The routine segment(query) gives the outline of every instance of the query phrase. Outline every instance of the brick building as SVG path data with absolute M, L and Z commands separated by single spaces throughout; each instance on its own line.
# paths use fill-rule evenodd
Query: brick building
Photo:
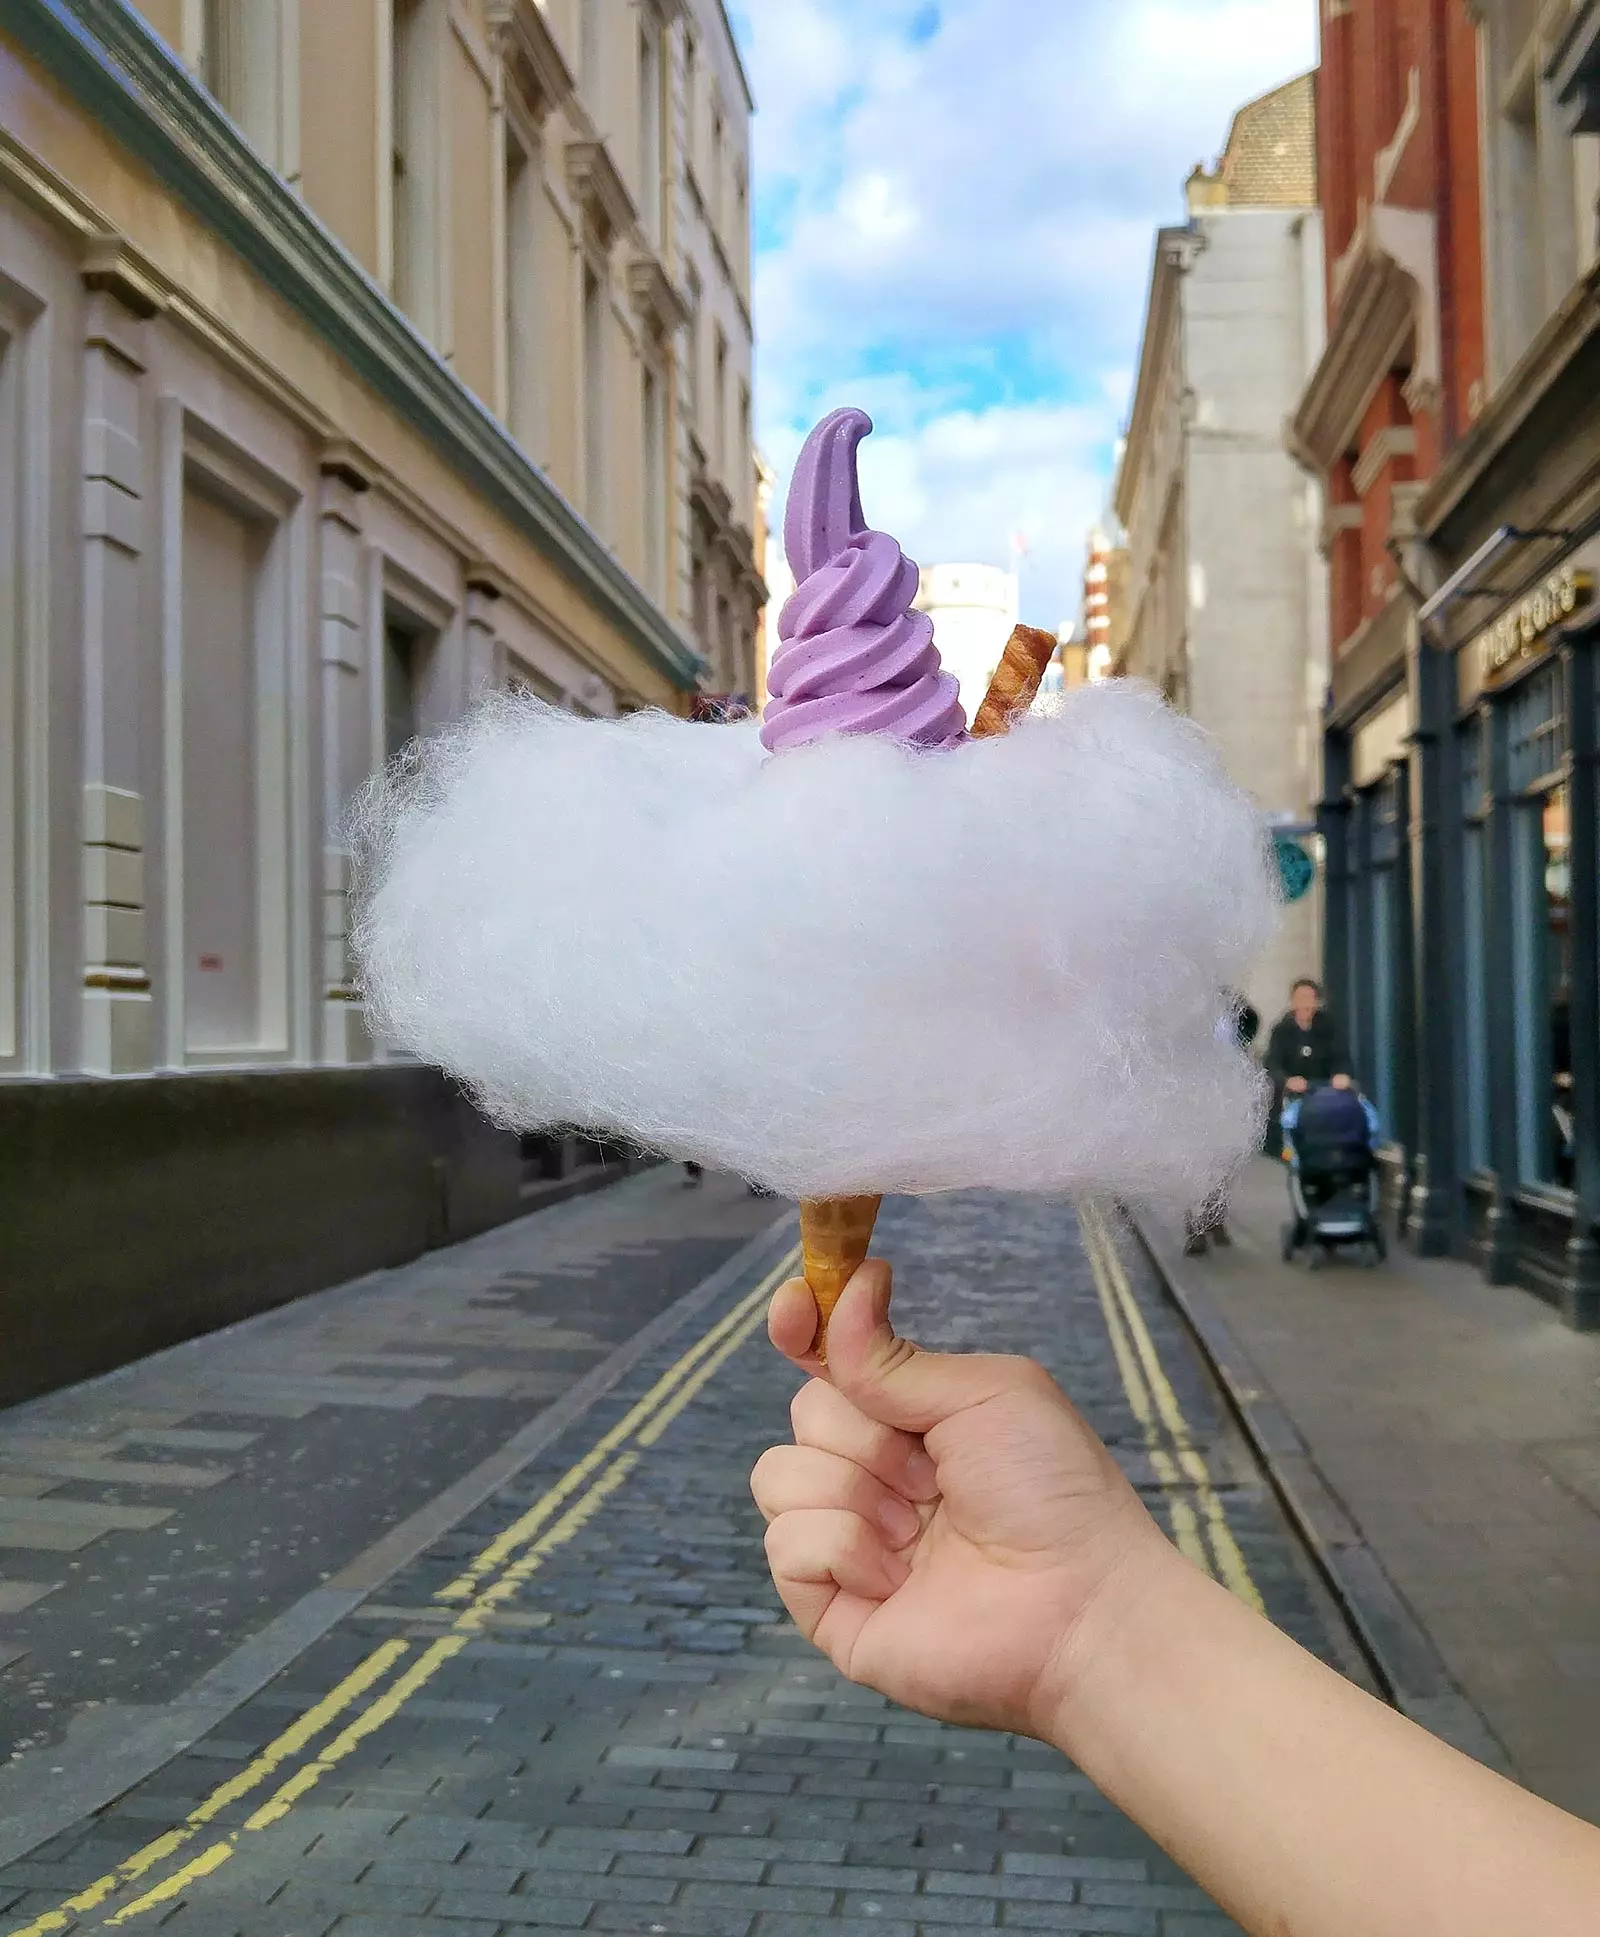
M 1600 1323 L 1600 915 L 1597 911 L 1595 671 L 1586 609 L 1600 554 L 1600 234 L 1600 0 L 1322 0 L 1320 121 L 1330 300 L 1327 349 L 1295 412 L 1289 438 L 1298 458 L 1326 481 L 1333 661 L 1323 732 L 1328 984 L 1349 1028 L 1355 1065 L 1387 1121 L 1390 1175 L 1403 1224 L 1419 1250 L 1473 1255 L 1494 1282 L 1518 1281 L 1552 1299 L 1575 1324 Z

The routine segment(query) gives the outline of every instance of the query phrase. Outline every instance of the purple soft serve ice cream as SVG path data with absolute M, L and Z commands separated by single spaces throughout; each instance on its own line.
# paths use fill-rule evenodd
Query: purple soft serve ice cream
M 785 551 L 798 586 L 779 617 L 780 648 L 770 670 L 761 742 L 774 753 L 802 746 L 828 733 L 883 734 L 922 748 L 958 744 L 967 729 L 956 678 L 942 669 L 929 616 L 912 609 L 920 572 L 891 536 L 867 529 L 861 507 L 856 463 L 858 443 L 873 429 L 869 416 L 857 409 L 840 409 L 815 426 L 801 451 L 789 491 L 784 526 Z

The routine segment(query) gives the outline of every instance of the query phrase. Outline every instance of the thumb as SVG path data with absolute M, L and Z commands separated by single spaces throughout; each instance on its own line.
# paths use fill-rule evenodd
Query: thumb
M 923 1350 L 895 1333 L 888 1317 L 893 1272 L 883 1259 L 870 1259 L 855 1271 L 828 1323 L 826 1372 L 834 1386 L 862 1412 L 883 1424 L 920 1435 L 957 1413 L 987 1402 L 1004 1390 L 1017 1362 L 993 1355 L 948 1354 Z

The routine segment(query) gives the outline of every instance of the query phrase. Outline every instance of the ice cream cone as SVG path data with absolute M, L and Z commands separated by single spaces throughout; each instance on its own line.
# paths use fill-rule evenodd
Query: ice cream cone
M 826 1337 L 829 1320 L 847 1283 L 867 1256 L 881 1199 L 876 1195 L 801 1201 L 800 1210 L 804 1278 L 815 1299 L 820 1314 L 815 1345 L 818 1357 L 826 1364 Z
M 1018 624 L 1014 629 L 987 693 L 972 723 L 972 738 L 992 737 L 1006 733 L 1015 717 L 1030 706 L 1037 695 L 1046 669 L 1058 648 L 1055 634 Z

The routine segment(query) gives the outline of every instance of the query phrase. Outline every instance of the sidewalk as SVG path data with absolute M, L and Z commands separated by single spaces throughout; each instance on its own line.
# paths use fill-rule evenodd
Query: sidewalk
M 1560 1804 L 1600 1823 L 1600 1337 L 1575 1335 L 1528 1292 L 1487 1286 L 1469 1266 L 1393 1253 L 1385 1268 L 1283 1266 L 1277 1245 L 1286 1202 L 1280 1166 L 1263 1160 L 1240 1185 L 1233 1203 L 1234 1248 L 1186 1260 L 1175 1228 L 1148 1218 L 1144 1239 L 1219 1368 L 1290 1505 L 1310 1534 L 1408 1710 Z M 1503 1746 L 1472 1742 L 1473 1710 Z

